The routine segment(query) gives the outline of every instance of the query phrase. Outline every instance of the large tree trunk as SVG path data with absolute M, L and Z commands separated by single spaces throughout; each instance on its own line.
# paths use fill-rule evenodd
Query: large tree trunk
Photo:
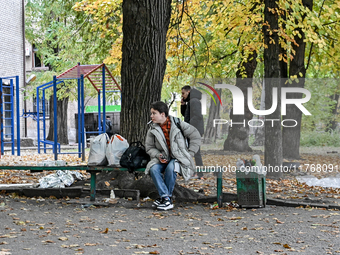
M 252 81 L 253 75 L 257 65 L 257 60 L 256 62 L 257 55 L 255 51 L 247 57 L 247 62 L 243 63 L 239 68 L 236 75 L 237 77 L 236 83 L 236 87 L 238 87 L 242 90 L 244 97 L 244 115 L 235 115 L 232 113 L 233 109 L 231 111 L 230 117 L 233 123 L 245 123 L 243 124 L 234 124 L 229 126 L 228 136 L 224 144 L 224 150 L 229 151 L 237 151 L 241 152 L 252 151 L 250 147 L 248 142 L 249 138 L 249 130 L 248 121 L 252 119 L 253 115 L 250 111 L 247 103 L 248 93 L 247 91 L 248 87 L 252 87 Z M 247 78 L 243 78 L 240 70 L 245 70 Z
M 67 120 L 68 110 L 68 106 L 69 98 L 67 97 L 60 100 L 57 100 L 57 125 L 58 123 L 57 132 L 58 137 L 57 141 L 61 144 L 69 144 L 68 137 L 68 127 Z M 48 140 L 54 141 L 54 110 L 53 97 L 51 96 L 49 100 L 50 104 L 50 115 L 49 130 L 48 134 L 47 139 Z
M 148 128 L 146 124 L 150 119 L 150 113 L 149 108 L 151 103 L 160 100 L 162 84 L 166 66 L 166 36 L 169 25 L 171 13 L 171 0 L 159 0 L 155 1 L 147 0 L 123 0 L 123 30 L 122 63 L 121 71 L 122 91 L 121 134 L 130 142 L 137 140 L 144 141 L 145 136 Z
M 265 102 L 266 110 L 271 108 L 273 99 L 272 96 L 272 91 L 274 87 L 278 87 L 278 101 L 276 110 L 271 114 L 266 116 L 265 127 L 265 164 L 268 170 L 267 177 L 272 178 L 278 178 L 282 177 L 282 171 L 268 171 L 273 167 L 280 167 L 282 164 L 282 136 L 281 127 L 280 92 L 281 88 L 280 79 L 280 67 L 279 56 L 280 50 L 279 46 L 278 25 L 278 13 L 274 10 L 278 10 L 278 6 L 276 1 L 269 0 L 265 0 L 264 21 L 263 31 L 264 37 L 264 42 L 266 46 L 264 50 L 264 60 L 265 94 Z M 275 119 L 279 121 L 269 121 L 269 119 Z
M 221 127 L 218 124 L 215 128 L 213 125 L 214 118 L 215 119 L 220 119 L 220 104 L 218 103 L 215 104 L 214 100 L 211 100 L 208 119 L 206 129 L 204 133 L 204 143 L 211 143 L 216 141 L 217 133 L 217 129 Z M 222 89 L 216 89 L 216 91 L 221 97 L 221 93 Z M 219 101 L 216 95 L 214 93 L 214 98 L 216 102 L 220 102 Z
M 302 114 L 301 110 L 294 105 L 288 103 L 286 110 L 287 115 L 283 116 L 283 120 L 290 119 L 294 119 L 298 124 L 294 127 L 283 127 L 282 134 L 282 139 L 283 157 L 285 158 L 296 159 L 300 158 L 299 150 L 300 144 L 301 123 L 302 119 Z M 306 74 L 305 63 L 305 53 L 306 43 L 304 42 L 305 38 L 304 32 L 300 28 L 296 30 L 300 33 L 294 37 L 296 43 L 292 44 L 293 46 L 293 50 L 296 52 L 294 58 L 290 61 L 289 75 L 290 77 L 296 75 L 300 78 L 302 73 L 302 79 L 299 79 L 299 82 L 294 81 L 291 83 L 286 83 L 284 87 L 298 87 L 303 88 L 305 83 L 304 79 Z M 293 98 L 298 99 L 302 98 L 302 93 L 289 93 L 286 98 Z M 313 0 L 303 0 L 302 4 L 312 10 Z M 286 121 L 286 124 L 290 126 L 295 123 Z
M 329 122 L 326 128 L 326 132 L 330 132 L 335 131 L 337 126 L 337 123 L 336 118 L 337 120 L 338 107 L 339 99 L 340 95 L 339 94 L 335 94 L 329 97 L 329 98 L 336 103 L 334 104 L 331 113 L 332 111 L 332 117 Z

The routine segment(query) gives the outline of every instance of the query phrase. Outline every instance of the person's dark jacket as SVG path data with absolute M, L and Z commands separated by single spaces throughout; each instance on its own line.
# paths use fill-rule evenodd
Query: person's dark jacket
M 196 89 L 191 89 L 191 90 L 188 96 L 184 101 L 188 103 L 185 105 L 181 105 L 181 113 L 184 117 L 184 121 L 190 124 L 196 128 L 199 132 L 201 136 L 204 134 L 204 125 L 203 116 L 201 110 L 201 103 L 202 93 Z

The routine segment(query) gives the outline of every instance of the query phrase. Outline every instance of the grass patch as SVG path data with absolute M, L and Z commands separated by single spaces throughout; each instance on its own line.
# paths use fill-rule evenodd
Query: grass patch
M 308 147 L 315 146 L 325 146 L 336 147 L 340 147 L 340 134 L 338 131 L 330 132 L 310 131 L 308 132 L 302 132 L 301 135 L 300 142 L 300 146 L 304 146 Z

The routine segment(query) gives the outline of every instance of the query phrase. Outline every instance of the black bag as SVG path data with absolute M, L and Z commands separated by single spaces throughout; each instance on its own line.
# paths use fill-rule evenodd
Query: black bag
M 142 168 L 146 167 L 147 164 L 150 160 L 150 156 L 146 153 L 144 145 L 140 142 L 139 141 L 137 142 L 132 142 L 126 151 L 125 151 L 120 160 L 120 165 L 123 167 L 128 168 L 129 172 L 132 173 L 135 169 Z
M 175 125 L 177 126 L 181 133 L 185 141 L 186 146 L 188 147 L 188 140 L 184 135 L 184 133 L 180 125 L 180 119 L 175 117 L 174 120 Z

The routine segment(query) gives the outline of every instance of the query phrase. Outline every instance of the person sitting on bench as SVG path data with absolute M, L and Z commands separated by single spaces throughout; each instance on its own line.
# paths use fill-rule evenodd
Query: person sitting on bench
M 150 161 L 146 167 L 145 174 L 151 173 L 150 174 L 159 194 L 160 198 L 156 199 L 153 205 L 155 207 L 159 210 L 168 210 L 174 208 L 171 199 L 176 180 L 177 174 L 178 172 L 187 182 L 195 171 L 195 165 L 193 159 L 194 154 L 198 151 L 201 142 L 201 138 L 200 134 L 196 128 L 185 122 L 179 121 L 179 119 L 168 115 L 169 110 L 167 105 L 163 102 L 159 101 L 151 104 L 151 116 L 152 122 L 146 136 L 145 147 L 146 151 L 150 156 Z M 188 148 L 186 139 L 190 139 L 190 144 Z M 176 126 L 180 124 L 180 128 Z

